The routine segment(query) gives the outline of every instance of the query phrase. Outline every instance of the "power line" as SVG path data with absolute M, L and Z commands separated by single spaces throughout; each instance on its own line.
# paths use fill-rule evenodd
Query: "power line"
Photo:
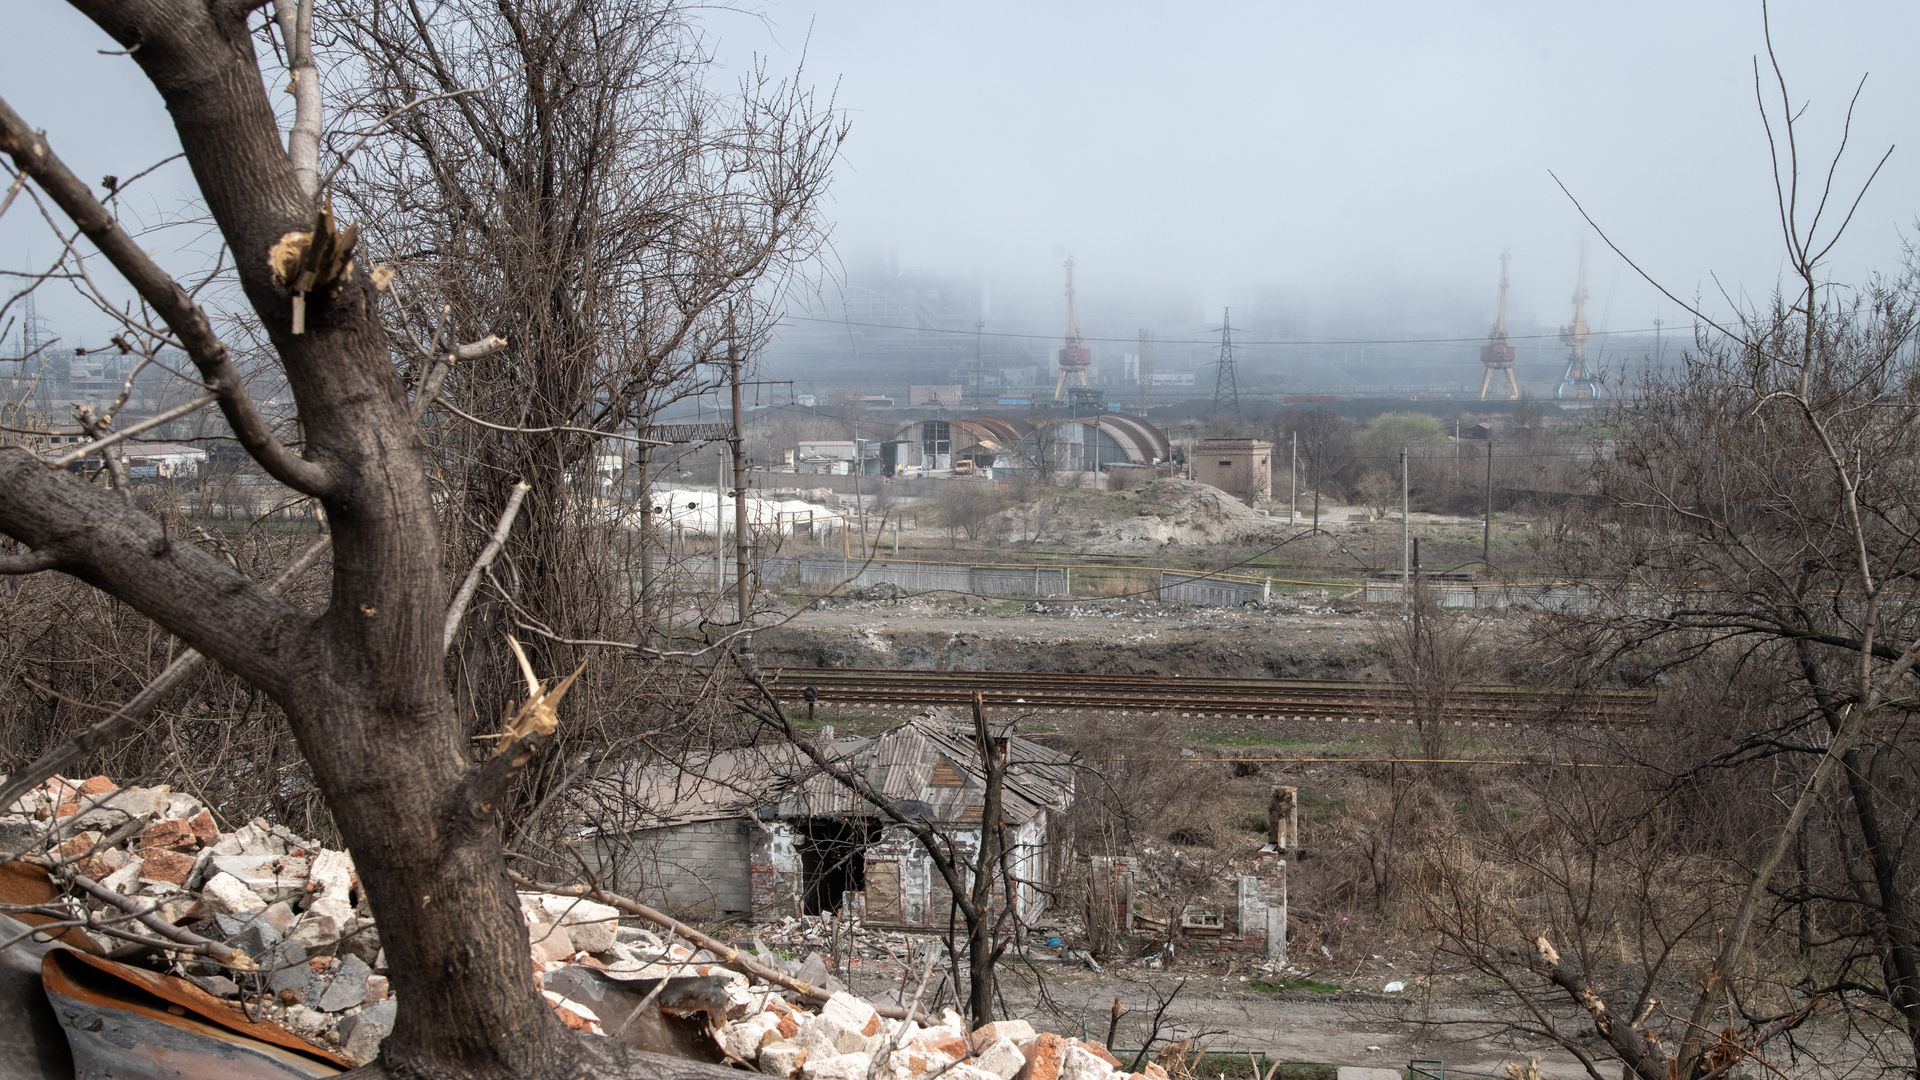
M 1216 364 L 1216 375 L 1211 414 L 1217 415 L 1229 408 L 1233 411 L 1236 422 L 1239 418 L 1240 410 L 1230 317 L 1230 309 L 1223 309 L 1223 324 L 1221 332 L 1219 357 Z
M 1195 756 L 1166 759 L 1172 763 L 1191 766 L 1210 766 L 1224 764 L 1349 764 L 1356 765 L 1379 764 L 1403 764 L 1567 768 L 1618 770 L 1643 769 L 1648 766 L 1631 763 L 1607 763 L 1572 760 L 1546 760 L 1523 758 L 1454 758 L 1299 756 L 1209 756 L 1196 752 Z M 1132 759 L 1117 756 L 1083 757 L 1077 759 L 1082 762 L 1106 764 L 1126 763 Z M 1018 707 L 1000 705 L 1002 711 Z
M 805 322 L 847 327 L 877 328 L 919 333 L 993 337 L 997 338 L 1053 342 L 1058 335 L 1005 331 L 985 332 L 969 329 L 893 324 L 788 314 L 781 316 L 776 322 Z M 1485 334 L 1459 337 L 1389 338 L 1308 338 L 1255 340 L 1239 339 L 1234 343 L 1239 346 L 1294 347 L 1354 345 L 1483 344 Z M 1609 336 L 1652 335 L 1658 328 L 1650 327 L 1606 331 L 1588 330 L 1589 337 Z M 1509 334 L 1508 341 L 1536 340 L 1558 342 L 1561 335 L 1557 331 L 1537 334 Z M 1156 339 L 1155 344 L 1218 345 L 1218 339 Z M 1081 341 L 1090 342 L 1138 345 L 1135 338 L 1102 337 L 1082 335 Z

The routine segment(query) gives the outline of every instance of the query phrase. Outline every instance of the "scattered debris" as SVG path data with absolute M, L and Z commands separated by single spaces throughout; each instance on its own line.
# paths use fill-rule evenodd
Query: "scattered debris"
M 94 973 L 182 1001 L 195 1012 L 191 1024 L 224 1026 L 316 1063 L 373 1061 L 397 1014 L 378 937 L 349 855 L 259 819 L 230 831 L 219 831 L 205 806 L 165 788 L 118 788 L 103 776 L 79 782 L 55 776 L 0 814 L 0 865 L 80 885 L 63 897 L 48 880 L 45 908 L 81 925 L 64 933 L 76 964 L 49 970 Z M 1112 1080 L 1129 1075 L 1106 1047 L 1004 1020 L 972 1032 L 951 1009 L 934 1018 L 909 1006 L 884 1010 L 839 988 L 818 952 L 785 966 L 828 993 L 816 1009 L 794 1004 L 784 990 L 722 965 L 722 957 L 622 923 L 618 908 L 576 896 L 530 891 L 519 893 L 533 962 L 549 1004 L 568 1028 L 690 1058 L 731 1062 L 769 1075 L 807 1080 L 918 1080 L 938 1076 L 967 1080 Z M 793 918 L 768 928 L 772 940 L 904 960 L 925 941 L 818 918 Z M 180 978 L 103 958 L 123 942 L 126 913 L 150 909 L 141 930 L 171 936 L 172 964 Z M 87 1031 L 146 1032 L 154 1020 L 97 993 L 81 994 L 70 974 L 47 989 L 56 1002 L 86 1001 Z M 111 1038 L 99 1047 L 103 1062 L 130 1051 Z M 1169 1080 L 1162 1066 L 1147 1063 L 1143 1077 Z

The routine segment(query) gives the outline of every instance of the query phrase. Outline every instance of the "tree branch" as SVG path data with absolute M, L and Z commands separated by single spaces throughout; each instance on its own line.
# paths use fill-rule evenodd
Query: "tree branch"
M 295 117 L 288 135 L 288 153 L 301 186 L 310 198 L 316 197 L 319 189 L 317 165 L 322 132 L 320 81 L 312 52 L 312 21 L 314 0 L 273 0 L 274 16 L 282 38 L 289 75 L 288 90 L 295 98 Z
M 218 395 L 206 393 L 176 407 L 151 416 L 105 435 L 48 461 L 49 466 L 59 468 L 85 459 L 109 446 L 180 418 L 218 400 Z
M 45 467 L 42 461 L 22 447 L 0 447 L 0 530 L 59 561 L 60 568 L 129 604 L 191 645 L 261 688 L 285 687 L 296 666 L 288 661 L 295 648 L 289 637 L 308 624 L 306 615 L 216 556 L 170 536 L 160 523 L 128 506 L 114 494 Z
M 158 676 L 121 707 L 14 772 L 0 788 L 0 809 L 8 808 L 34 788 L 70 764 L 112 740 L 130 733 L 199 667 L 206 657 L 197 650 L 189 649 L 177 656 Z M 330 550 L 331 537 L 321 537 L 296 556 L 267 588 L 270 593 L 281 594 Z
M 57 568 L 58 560 L 51 552 L 44 550 L 34 550 L 10 555 L 0 555 L 0 575 L 23 575 L 36 573 Z M 0 806 L 8 805 L 0 802 Z
M 527 494 L 532 489 L 523 481 L 515 485 L 489 539 L 456 593 L 447 613 L 443 635 L 443 655 L 450 651 L 465 613 L 482 577 L 500 553 Z
M 222 411 L 241 444 L 273 478 L 303 493 L 322 497 L 336 489 L 337 479 L 329 468 L 295 454 L 275 437 L 248 394 L 227 346 L 214 332 L 204 310 L 135 242 L 113 215 L 49 147 L 44 137 L 31 129 L 4 99 L 0 99 L 0 150 L 9 154 L 17 167 L 35 181 L 164 320 L 182 344 L 209 387 L 219 398 Z

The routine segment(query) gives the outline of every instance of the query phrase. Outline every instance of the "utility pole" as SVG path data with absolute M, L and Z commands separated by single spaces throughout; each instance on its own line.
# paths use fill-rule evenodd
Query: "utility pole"
M 726 541 L 724 502 L 727 491 L 727 460 L 723 457 L 716 462 L 716 492 L 714 546 L 715 570 L 715 590 L 714 611 L 718 612 L 725 593 Z
M 1320 504 L 1320 486 L 1317 481 L 1318 468 L 1316 464 L 1316 476 L 1309 478 L 1313 488 L 1312 532 L 1317 534 L 1319 530 Z
M 651 443 L 639 444 L 638 460 L 641 526 L 639 532 L 640 594 L 642 633 L 649 636 L 654 632 L 653 617 L 654 590 L 651 536 L 654 525 L 653 505 L 651 501 L 650 476 Z
M 1298 434 L 1296 430 L 1291 433 L 1289 526 L 1296 524 L 1297 508 L 1298 468 L 1297 456 L 1298 450 Z
M 1483 540 L 1482 563 L 1490 566 L 1490 526 L 1493 503 L 1491 482 L 1492 478 L 1493 440 L 1490 430 L 1487 445 L 1485 495 L 1485 516 L 1483 520 Z
M 1403 483 L 1402 517 L 1403 523 L 1403 596 L 1410 610 L 1412 601 L 1411 586 L 1412 582 L 1411 573 L 1412 562 L 1410 529 L 1408 449 L 1403 446 L 1400 450 L 1400 461 Z
M 743 360 L 738 348 L 737 335 L 729 330 L 728 361 L 730 374 L 732 434 L 730 440 L 734 493 L 734 538 L 736 581 L 736 611 L 738 624 L 745 630 L 751 617 L 751 587 L 747 492 L 747 468 L 744 450 L 744 426 L 741 372 Z M 748 639 L 743 635 L 741 647 L 743 651 L 751 651 Z
M 983 407 L 983 370 L 984 364 L 983 343 L 984 319 L 976 319 L 976 362 L 974 403 L 977 411 Z

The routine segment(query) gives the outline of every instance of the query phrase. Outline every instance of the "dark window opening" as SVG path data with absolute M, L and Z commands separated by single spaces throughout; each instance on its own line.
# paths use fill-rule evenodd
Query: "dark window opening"
M 803 913 L 811 915 L 843 910 L 846 894 L 865 890 L 865 850 L 878 834 L 877 823 L 862 819 L 814 817 L 803 820 L 798 827 L 797 846 L 801 857 L 803 881 Z
M 1218 463 L 1218 467 L 1223 468 L 1231 468 L 1233 462 L 1230 460 L 1220 460 Z

